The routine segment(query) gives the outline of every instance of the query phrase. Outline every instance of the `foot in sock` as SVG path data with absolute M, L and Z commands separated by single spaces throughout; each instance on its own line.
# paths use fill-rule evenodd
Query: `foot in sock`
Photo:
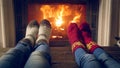
M 33 45 L 34 44 L 38 33 L 39 25 L 37 21 L 35 20 L 33 20 L 27 25 L 25 38 L 23 39 L 25 42 L 25 39 L 29 40 L 32 44 Z
M 93 53 L 93 52 L 96 48 L 100 48 L 99 47 L 92 39 L 90 27 L 88 23 L 84 22 L 80 24 L 79 27 L 79 28 L 82 33 L 82 35 L 84 39 L 84 41 L 88 50 L 92 53 Z
M 46 42 L 48 45 L 50 37 L 52 29 L 50 22 L 47 20 L 45 19 L 41 21 L 40 24 L 38 35 L 38 37 L 36 41 L 36 43 L 38 43 L 42 41 Z
M 71 42 L 72 48 L 72 49 L 73 54 L 75 50 L 79 48 L 83 48 L 84 49 L 85 48 L 84 45 L 80 39 L 82 39 L 82 34 L 81 36 L 77 33 L 81 33 L 79 31 L 79 29 L 76 23 L 70 23 L 70 25 L 68 27 L 68 31 L 67 32 L 69 40 L 70 44 Z

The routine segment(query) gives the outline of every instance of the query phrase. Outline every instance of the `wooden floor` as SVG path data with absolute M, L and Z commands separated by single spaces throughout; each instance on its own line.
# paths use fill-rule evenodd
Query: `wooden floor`
M 53 61 L 52 59 L 53 66 L 51 67 L 54 68 L 78 68 L 78 67 L 75 62 L 74 60 L 73 53 L 72 55 L 70 47 L 51 47 L 51 53 Z M 117 60 L 119 63 L 120 61 L 120 48 L 116 47 L 103 47 L 106 52 L 107 50 L 107 54 L 108 52 L 112 57 L 113 55 L 113 58 Z
M 78 68 L 78 67 L 75 62 L 74 60 L 73 53 L 72 55 L 71 50 L 69 46 L 65 47 L 51 47 L 51 51 L 52 61 L 52 68 Z M 119 62 L 120 62 L 120 48 L 118 47 L 103 47 L 105 51 L 106 51 L 112 56 Z M 9 48 L 1 49 L 0 47 L 0 56 L 4 54 Z
M 51 47 L 51 50 L 52 62 L 53 63 L 52 68 L 78 68 L 74 60 L 73 54 L 72 53 L 70 47 Z

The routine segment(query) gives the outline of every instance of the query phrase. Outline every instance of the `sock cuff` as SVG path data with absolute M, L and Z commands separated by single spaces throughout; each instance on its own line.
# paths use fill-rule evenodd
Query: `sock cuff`
M 36 43 L 37 43 L 42 40 L 47 41 L 45 42 L 49 43 L 49 39 L 45 36 L 43 35 L 39 35 L 37 41 L 36 39 Z
M 31 42 L 33 46 L 35 43 L 35 39 L 32 35 L 29 35 L 25 36 L 25 39 L 29 39 Z
M 94 42 L 90 41 L 87 45 L 87 49 L 91 52 L 89 53 L 93 53 L 96 48 L 100 48 L 100 46 L 99 46 Z
M 73 53 L 77 50 L 75 49 L 81 48 L 85 49 L 85 46 L 79 41 L 75 42 L 72 44 L 72 53 Z
M 32 37 L 35 42 L 36 38 L 31 34 L 29 34 L 25 36 L 27 39 L 28 36 Z

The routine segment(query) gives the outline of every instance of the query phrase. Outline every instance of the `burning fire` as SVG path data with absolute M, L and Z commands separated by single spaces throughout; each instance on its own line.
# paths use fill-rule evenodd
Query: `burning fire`
M 43 18 L 46 19 L 54 18 L 55 22 L 55 26 L 57 27 L 61 27 L 65 22 L 66 21 L 62 18 L 66 17 L 70 17 L 70 20 L 68 21 L 75 22 L 81 22 L 81 17 L 82 17 L 86 16 L 82 14 L 85 14 L 85 6 L 83 5 L 42 5 L 40 8 L 40 10 L 43 14 Z
M 35 19 L 37 19 L 39 21 L 43 19 L 45 19 L 49 20 L 52 26 L 53 30 L 51 38 L 65 38 L 63 37 L 68 35 L 66 33 L 67 29 L 67 25 L 71 22 L 77 23 L 78 24 L 84 21 L 86 21 L 86 9 L 85 5 L 77 5 L 71 4 L 73 5 L 69 4 L 64 4 L 60 5 L 56 4 L 52 5 L 51 4 L 47 5 L 33 4 L 35 5 L 31 4 L 29 5 L 28 6 L 28 11 L 31 11 L 28 13 L 29 17 L 28 15 L 28 20 Z
M 71 22 L 80 23 L 82 19 L 83 21 L 85 17 L 86 12 L 85 14 L 85 6 L 81 5 L 42 5 L 40 8 L 40 10 L 43 14 L 43 18 L 46 19 L 53 19 L 53 21 L 51 22 L 55 22 L 51 24 L 54 24 L 54 27 L 56 27 L 55 30 L 57 31 L 54 31 L 58 33 L 57 35 L 53 35 L 52 37 L 53 39 L 56 38 L 63 38 L 62 34 L 61 36 L 60 34 L 59 36 L 60 32 L 66 32 L 65 29 L 66 28 L 60 28 L 63 26 L 69 23 L 66 22 Z

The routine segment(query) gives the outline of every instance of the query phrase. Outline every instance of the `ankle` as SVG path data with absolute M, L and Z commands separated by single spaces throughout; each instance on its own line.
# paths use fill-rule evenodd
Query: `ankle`
M 39 35 L 36 41 L 36 44 L 43 41 L 47 43 L 48 45 L 49 43 L 49 39 L 45 36 L 47 35 Z
M 26 37 L 25 35 L 25 39 L 31 40 L 30 41 L 32 44 L 33 46 L 35 42 L 35 37 L 31 35 L 27 35 Z
M 84 43 L 83 45 L 80 41 L 76 41 L 78 42 L 74 42 L 72 45 L 72 53 L 73 53 L 79 48 L 85 49 Z
M 91 52 L 89 53 L 93 53 L 95 49 L 100 48 L 100 46 L 96 43 L 93 41 L 88 41 L 90 42 L 86 44 L 87 49 Z

